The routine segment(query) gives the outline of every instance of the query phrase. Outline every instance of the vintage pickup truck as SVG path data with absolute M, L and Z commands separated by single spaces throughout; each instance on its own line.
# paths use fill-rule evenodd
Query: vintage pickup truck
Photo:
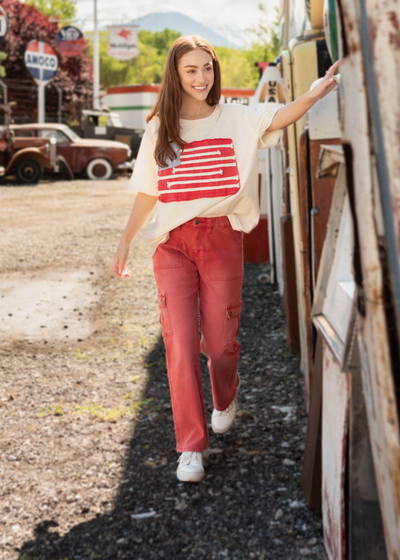
M 32 185 L 37 183 L 41 178 L 44 171 L 52 173 L 60 170 L 62 163 L 57 156 L 56 141 L 52 138 L 46 138 L 16 137 L 10 126 L 12 107 L 13 103 L 0 105 L 0 115 L 4 115 L 4 124 L 0 126 L 0 178 L 11 175 L 15 176 L 19 184 Z
M 143 129 L 127 127 L 122 125 L 119 115 L 115 112 L 108 109 L 102 109 L 100 110 L 82 110 L 81 115 L 81 120 L 80 125 L 70 127 L 82 138 L 102 139 L 109 140 L 114 140 L 127 143 L 131 148 L 133 158 L 136 158 L 144 131 Z

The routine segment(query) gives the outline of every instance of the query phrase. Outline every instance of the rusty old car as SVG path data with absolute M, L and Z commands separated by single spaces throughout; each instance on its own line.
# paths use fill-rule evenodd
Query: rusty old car
M 130 147 L 123 142 L 95 139 L 82 139 L 70 128 L 66 124 L 48 123 L 30 123 L 18 125 L 14 124 L 10 127 L 16 137 L 29 137 L 33 139 L 54 138 L 56 142 L 57 154 L 63 158 L 69 168 L 71 175 L 76 176 L 86 176 L 92 180 L 109 180 L 114 173 L 129 170 L 130 166 L 129 161 L 132 154 Z
M 14 175 L 19 184 L 28 185 L 34 185 L 40 180 L 44 172 L 54 173 L 60 171 L 60 163 L 57 157 L 56 146 L 55 140 L 51 138 L 33 138 L 20 136 L 16 138 L 14 133 L 10 128 L 11 114 L 13 103 L 7 104 L 0 104 L 0 113 L 3 123 L 0 127 L 0 178 Z

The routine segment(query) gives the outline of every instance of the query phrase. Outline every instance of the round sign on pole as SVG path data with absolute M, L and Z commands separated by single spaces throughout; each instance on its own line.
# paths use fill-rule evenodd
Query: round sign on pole
M 25 51 L 24 58 L 25 66 L 37 82 L 44 83 L 51 79 L 57 71 L 58 65 L 58 59 L 56 53 L 47 43 L 40 41 L 32 40 L 28 45 Z
M 84 37 L 82 33 L 78 28 L 71 26 L 66 26 L 58 31 L 56 38 L 56 47 L 59 52 L 64 55 L 68 57 L 72 57 L 77 55 L 82 52 L 85 46 L 85 42 Z
M 7 33 L 8 29 L 8 17 L 6 13 L 2 7 L 0 7 L 0 41 L 2 41 L 5 37 Z

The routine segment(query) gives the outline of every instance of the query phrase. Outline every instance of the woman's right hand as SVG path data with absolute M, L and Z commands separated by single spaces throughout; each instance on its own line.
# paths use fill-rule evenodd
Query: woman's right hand
M 126 277 L 131 275 L 131 271 L 125 268 L 127 258 L 129 251 L 130 245 L 121 239 L 118 246 L 114 257 L 113 266 L 113 273 L 117 278 L 122 279 L 126 278 Z

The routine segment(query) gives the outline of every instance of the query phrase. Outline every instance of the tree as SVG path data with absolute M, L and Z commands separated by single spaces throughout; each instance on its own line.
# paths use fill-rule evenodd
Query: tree
M 279 11 L 277 7 L 274 7 L 275 15 L 275 20 L 271 23 L 268 10 L 261 2 L 258 7 L 261 13 L 258 25 L 254 25 L 245 30 L 257 38 L 252 44 L 252 49 L 259 53 L 263 58 L 258 58 L 256 62 L 263 61 L 273 62 L 280 52 L 279 31 Z
M 24 52 L 28 43 L 34 39 L 47 42 L 55 50 L 55 39 L 57 32 L 57 24 L 49 21 L 48 17 L 31 5 L 14 0 L 3 0 L 2 5 L 9 17 L 9 30 L 1 46 L 8 56 L 4 63 L 6 75 L 6 81 L 9 86 L 9 99 L 17 101 L 17 106 L 12 113 L 18 117 L 34 119 L 37 111 L 37 89 L 31 76 L 24 65 Z M 80 103 L 86 105 L 91 102 L 92 94 L 92 71 L 89 59 L 84 53 L 69 58 L 57 52 L 59 63 L 58 70 L 46 89 L 46 110 L 56 115 L 58 98 L 56 90 L 49 85 L 55 83 L 62 87 L 64 107 L 74 108 Z
M 219 60 L 221 69 L 221 77 L 222 87 L 233 87 L 256 88 L 259 78 L 259 74 L 257 69 L 254 65 L 255 58 L 249 57 L 247 51 L 240 51 L 234 48 L 220 47 L 214 47 Z
M 76 17 L 76 3 L 72 0 L 29 0 L 28 4 L 35 6 L 40 12 L 49 17 L 53 19 L 57 19 L 61 21 L 73 21 Z
M 100 80 L 101 84 L 104 89 L 114 85 L 120 85 L 140 83 L 161 83 L 167 56 L 170 47 L 174 41 L 180 34 L 172 30 L 166 28 L 165 30 L 153 33 L 145 30 L 139 31 L 138 40 L 139 53 L 137 57 L 128 61 L 119 61 L 108 55 L 108 31 L 103 31 L 99 33 L 100 74 Z M 92 56 L 92 34 L 87 34 L 89 45 L 89 56 Z

